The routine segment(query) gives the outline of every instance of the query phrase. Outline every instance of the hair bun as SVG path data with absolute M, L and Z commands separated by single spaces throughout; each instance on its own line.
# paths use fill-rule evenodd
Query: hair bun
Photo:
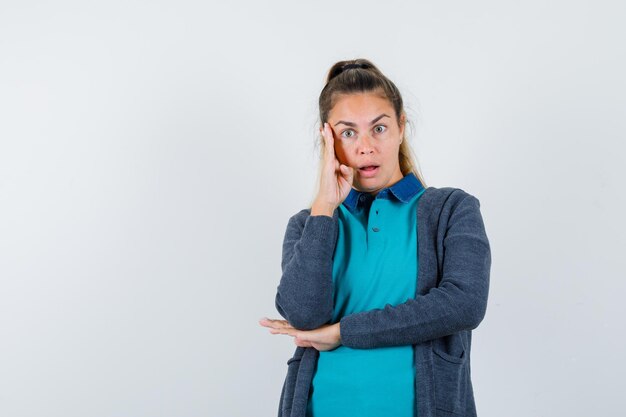
M 368 67 L 364 64 L 356 63 L 352 63 L 350 64 L 346 64 L 341 67 L 342 70 L 344 71 L 348 69 L 356 68 L 360 68 L 364 69 Z
M 333 66 L 329 72 L 326 82 L 328 83 L 329 81 L 337 76 L 342 73 L 350 69 L 368 69 L 372 68 L 372 65 L 368 63 L 363 63 L 355 62 L 342 64 L 339 62 Z

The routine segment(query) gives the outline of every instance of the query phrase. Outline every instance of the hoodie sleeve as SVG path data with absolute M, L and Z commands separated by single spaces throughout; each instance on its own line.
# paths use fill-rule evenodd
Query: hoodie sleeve
M 333 312 L 333 290 L 332 273 L 334 248 L 337 228 L 337 220 L 332 217 L 323 215 L 311 216 L 309 210 L 305 209 L 290 218 L 285 232 L 282 253 L 282 274 L 275 299 L 275 306 L 280 315 L 296 328 L 303 330 L 311 330 L 319 327 L 331 320 Z
M 429 292 L 395 306 L 388 304 L 383 308 L 346 315 L 340 321 L 341 344 L 354 348 L 371 348 L 415 344 L 477 327 L 485 315 L 487 303 L 491 260 L 490 246 L 485 230 L 478 199 L 467 193 L 451 211 L 443 241 L 443 261 L 442 276 L 438 286 L 433 288 Z

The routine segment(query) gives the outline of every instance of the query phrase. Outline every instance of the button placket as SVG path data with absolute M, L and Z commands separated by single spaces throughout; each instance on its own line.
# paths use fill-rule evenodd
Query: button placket
M 372 206 L 377 206 L 371 208 L 376 212 L 376 216 L 372 218 L 370 216 L 370 220 L 373 220 L 373 223 L 370 229 L 373 232 L 379 232 L 380 230 L 380 226 L 378 222 L 379 218 L 377 217 L 379 209 L 377 208 L 379 199 L 375 199 L 372 203 Z

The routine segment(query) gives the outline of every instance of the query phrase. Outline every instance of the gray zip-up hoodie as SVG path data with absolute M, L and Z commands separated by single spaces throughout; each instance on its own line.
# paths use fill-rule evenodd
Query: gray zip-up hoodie
M 417 218 L 419 269 L 415 298 L 394 306 L 387 304 L 384 308 L 351 314 L 340 318 L 341 344 L 349 347 L 362 349 L 413 344 L 416 370 L 415 400 L 419 417 L 460 416 L 475 417 L 476 413 L 470 370 L 471 331 L 479 325 L 486 312 L 491 262 L 490 246 L 485 230 L 478 199 L 461 189 L 450 187 L 428 187 L 418 201 Z M 332 216 L 310 216 L 310 209 L 303 209 L 289 219 L 283 243 L 282 258 L 282 276 L 277 289 L 275 304 L 279 314 L 297 329 L 310 330 L 331 322 L 333 310 L 333 285 L 332 276 L 333 256 L 338 234 L 338 210 Z M 296 347 L 294 355 L 287 362 L 287 374 L 281 391 L 278 417 L 305 417 L 310 387 L 319 355 L 315 348 Z

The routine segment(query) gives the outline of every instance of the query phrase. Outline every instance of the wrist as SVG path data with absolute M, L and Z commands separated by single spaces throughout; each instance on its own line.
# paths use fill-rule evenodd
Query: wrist
M 335 209 L 336 208 L 334 205 L 326 203 L 315 201 L 312 206 L 311 209 L 311 215 L 315 216 L 316 215 L 326 215 L 332 217 Z
M 340 322 L 341 321 L 337 322 L 335 326 L 336 326 L 336 339 L 340 345 L 341 343 L 342 345 L 341 339 L 341 335 Z

